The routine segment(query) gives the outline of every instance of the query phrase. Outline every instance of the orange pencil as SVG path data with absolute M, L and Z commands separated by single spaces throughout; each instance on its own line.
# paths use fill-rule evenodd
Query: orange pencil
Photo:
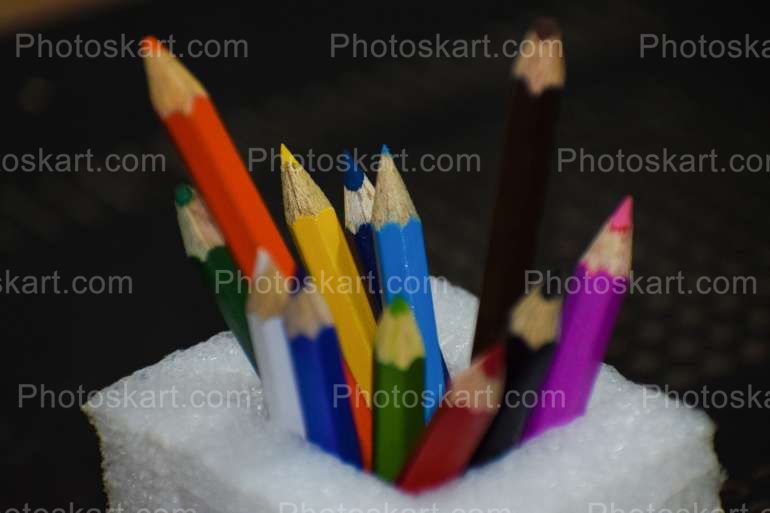
M 295 263 L 277 228 L 206 91 L 198 80 L 154 37 L 148 36 L 142 42 L 142 51 L 152 104 L 165 125 L 198 188 L 221 230 L 237 264 L 244 275 L 252 277 L 258 248 L 267 250 L 278 269 L 285 277 L 295 276 Z

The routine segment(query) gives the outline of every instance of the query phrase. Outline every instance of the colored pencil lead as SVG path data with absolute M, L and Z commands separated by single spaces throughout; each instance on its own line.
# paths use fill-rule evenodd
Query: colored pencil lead
M 351 153 L 347 150 L 343 151 L 344 169 L 344 186 L 346 190 L 353 192 L 357 192 L 368 180 L 364 172 L 357 164 Z

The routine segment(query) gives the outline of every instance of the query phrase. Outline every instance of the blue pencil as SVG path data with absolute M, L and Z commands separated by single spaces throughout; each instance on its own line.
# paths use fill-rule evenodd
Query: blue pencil
M 377 319 L 382 311 L 381 298 L 371 220 L 371 216 L 374 197 L 374 187 L 363 171 L 356 163 L 350 152 L 346 150 L 343 155 L 345 168 L 344 181 L 344 195 L 345 229 L 348 242 L 366 286 L 370 303 L 374 315 Z
M 345 391 L 346 382 L 342 366 L 342 357 L 336 333 L 328 306 L 316 290 L 303 289 L 291 298 L 285 310 L 286 329 L 294 367 L 295 378 L 298 385 L 307 439 L 344 461 L 360 468 L 362 464 L 361 454 L 348 395 Z
M 445 367 L 438 339 L 426 253 L 424 244 L 422 224 L 407 190 L 396 168 L 388 148 L 384 144 L 379 166 L 372 215 L 372 221 L 380 280 L 383 291 L 383 305 L 389 305 L 396 296 L 401 295 L 412 309 L 425 346 L 425 393 L 424 410 L 426 423 L 438 406 L 446 388 Z

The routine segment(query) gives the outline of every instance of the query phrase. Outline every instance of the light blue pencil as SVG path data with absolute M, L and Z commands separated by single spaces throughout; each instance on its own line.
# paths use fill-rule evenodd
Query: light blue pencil
M 383 146 L 376 184 L 372 218 L 375 235 L 375 246 L 381 286 L 383 290 L 383 306 L 389 305 L 396 296 L 402 296 L 412 309 L 425 346 L 425 393 L 424 410 L 426 423 L 438 406 L 446 388 L 446 370 L 438 339 L 429 274 L 421 221 L 387 146 Z

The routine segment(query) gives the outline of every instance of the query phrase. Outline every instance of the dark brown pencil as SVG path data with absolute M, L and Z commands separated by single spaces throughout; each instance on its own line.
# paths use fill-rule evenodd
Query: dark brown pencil
M 548 162 L 565 74 L 560 31 L 554 20 L 540 18 L 533 25 L 520 46 L 520 53 L 513 65 L 512 78 L 511 108 L 504 136 L 502 160 L 491 229 L 478 318 L 474 340 L 473 355 L 477 355 L 500 339 L 504 331 L 506 318 L 510 308 L 524 291 L 526 271 L 532 268 L 545 194 Z

